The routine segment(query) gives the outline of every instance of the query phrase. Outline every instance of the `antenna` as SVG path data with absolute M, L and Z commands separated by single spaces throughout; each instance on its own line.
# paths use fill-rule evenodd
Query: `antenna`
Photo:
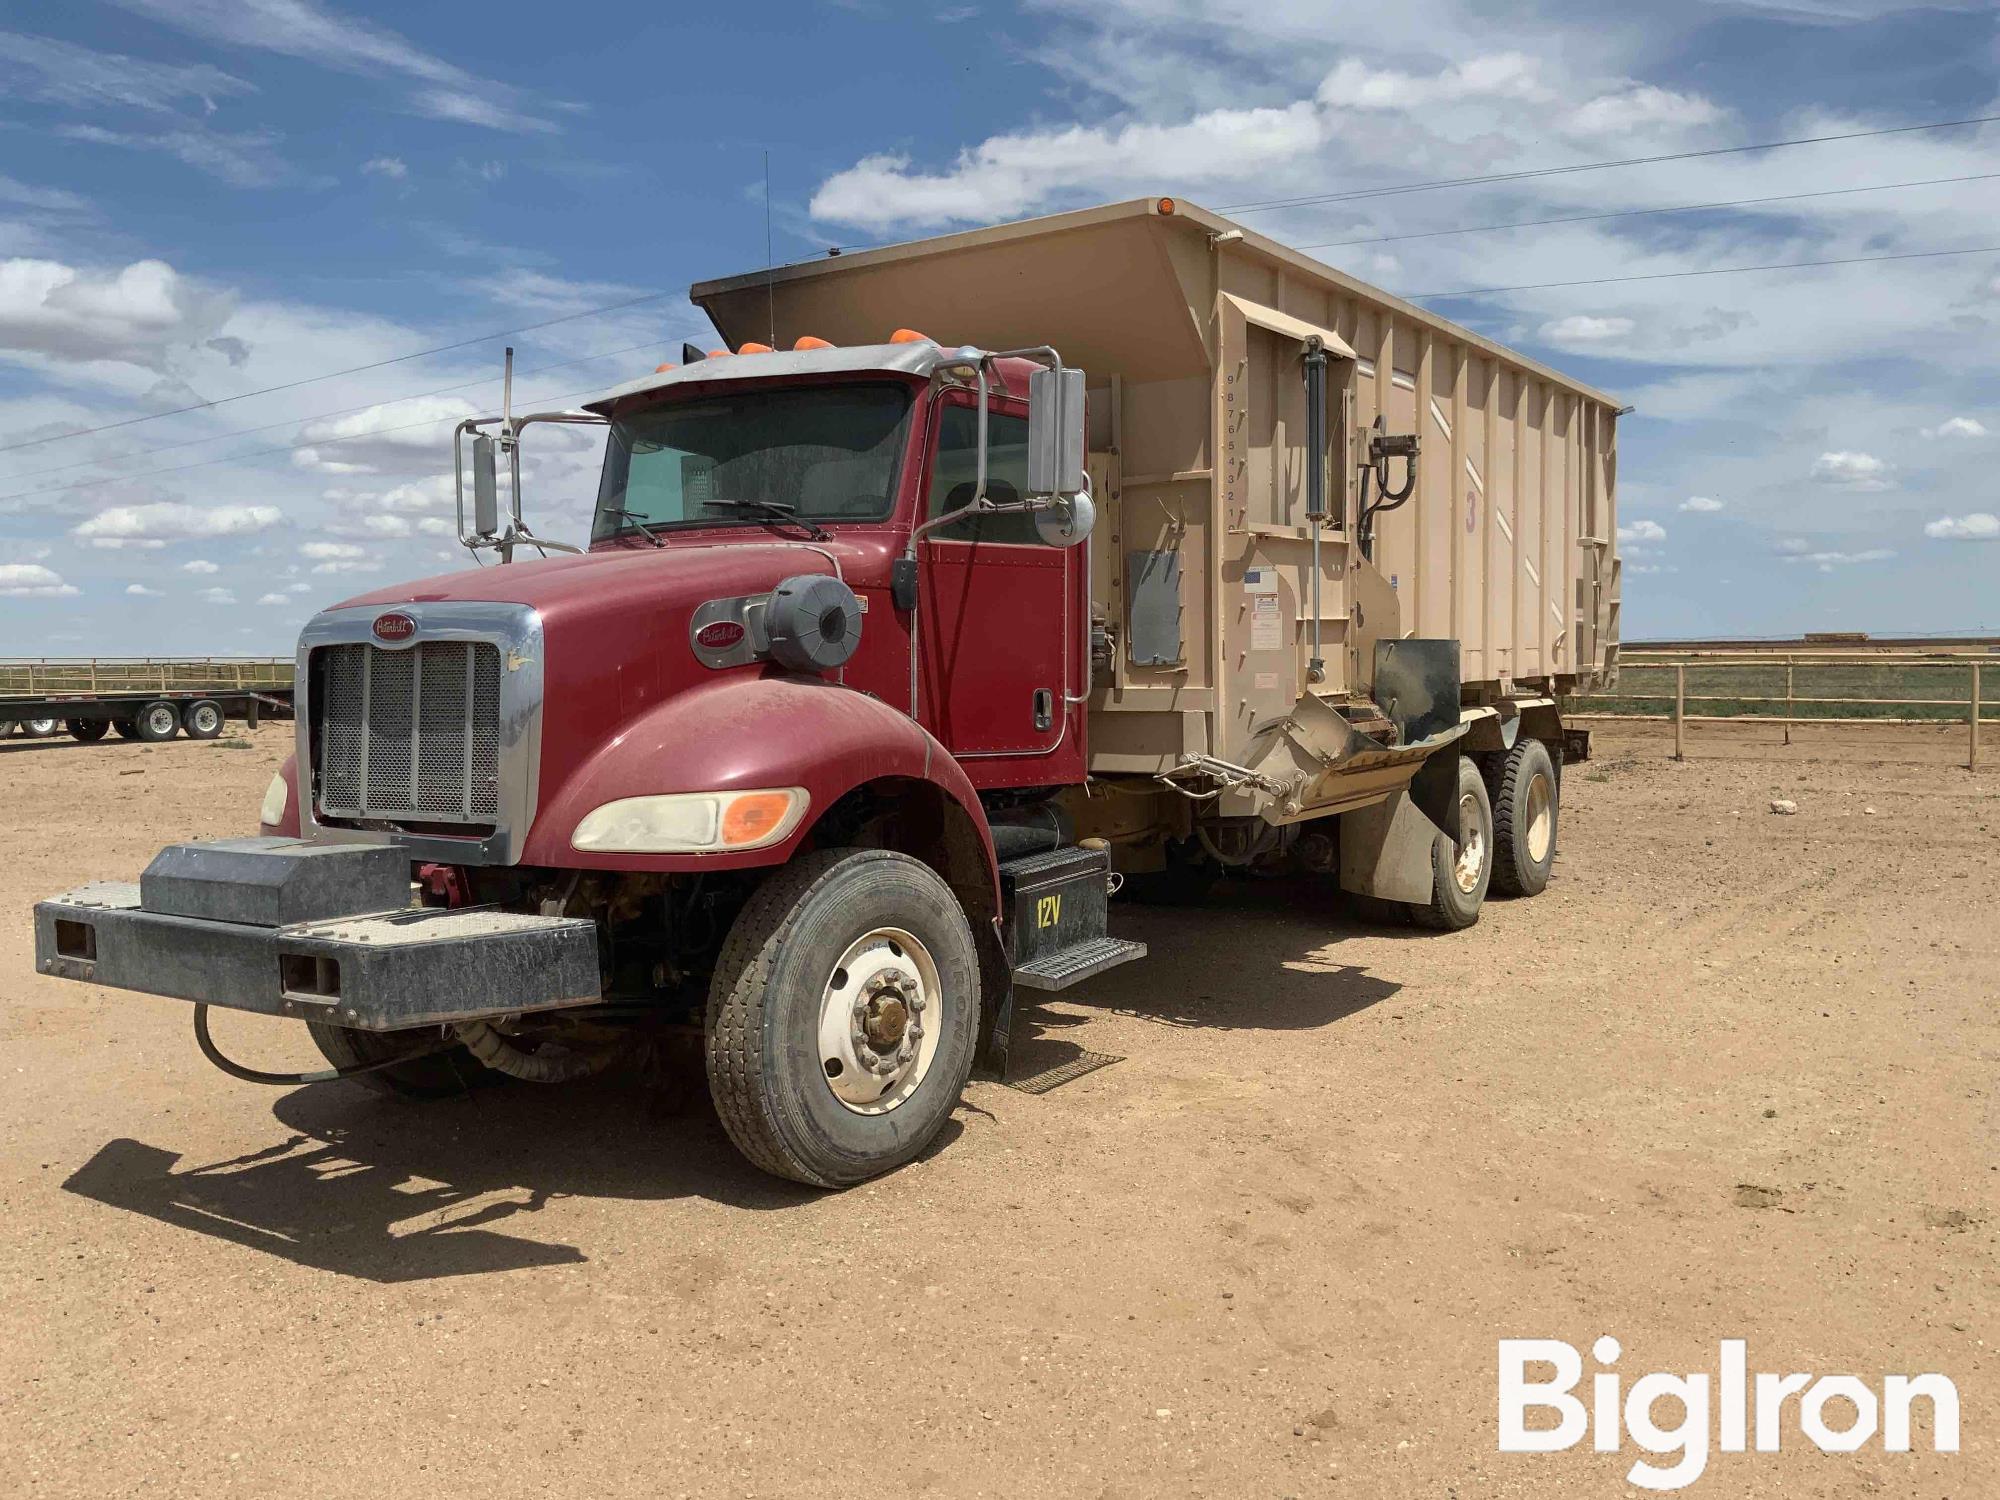
M 777 346 L 777 340 L 775 324 L 775 269 L 773 259 L 772 212 L 770 185 L 770 153 L 768 148 L 763 151 L 767 284 L 767 298 L 769 317 L 769 343 L 774 350 Z

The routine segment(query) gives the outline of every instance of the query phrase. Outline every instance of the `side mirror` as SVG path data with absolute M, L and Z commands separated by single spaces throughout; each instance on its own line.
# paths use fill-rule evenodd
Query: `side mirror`
M 474 532 L 481 537 L 497 536 L 500 527 L 497 488 L 495 443 L 491 437 L 483 434 L 475 437 L 473 446 Z
M 1086 540 L 1095 525 L 1095 504 L 1087 489 L 1081 489 L 1073 495 L 1059 496 L 1039 507 L 1033 512 L 1038 535 L 1044 544 L 1054 547 L 1068 547 L 1078 545 Z
M 1029 377 L 1029 415 L 1027 485 L 1029 496 L 1073 496 L 1085 488 L 1085 375 L 1081 369 L 1036 368 Z

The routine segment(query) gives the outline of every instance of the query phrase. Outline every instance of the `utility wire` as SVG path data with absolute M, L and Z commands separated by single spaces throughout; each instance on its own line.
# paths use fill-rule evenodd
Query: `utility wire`
M 125 474 L 84 479 L 0 496 L 0 504 L 65 491 L 231 464 L 350 442 L 365 441 L 393 433 L 458 421 L 452 417 L 424 419 L 363 433 L 311 442 L 227 455 L 197 462 Z M 603 392 L 613 388 L 615 383 L 535 398 L 535 404 L 562 401 Z
M 1217 212 L 1243 214 L 1323 203 L 1384 197 L 1660 163 L 1707 158 L 1815 144 L 1855 140 L 2000 122 L 2000 115 L 1987 116 L 1799 138 L 1728 147 L 1722 147 L 1429 181 L 1226 206 Z
M 172 409 L 155 412 L 72 431 L 0 445 L 1 453 L 121 428 L 194 411 L 202 411 L 251 398 L 458 350 L 503 337 L 513 336 L 657 301 L 671 294 L 661 291 L 524 325 L 360 365 Z
M 1296 245 L 1292 249 L 1309 250 L 1375 244 L 1623 218 L 1739 208 L 1778 203 L 1893 190 L 1986 181 L 2000 178 L 2000 172 L 1969 175 L 1704 203 L 1553 217 L 1549 218 Z
M 291 418 L 246 429 L 238 429 L 155 446 L 140 451 L 85 460 L 9 475 L 9 482 L 88 467 L 111 464 L 243 436 L 339 417 L 462 391 L 500 381 L 504 377 L 497 375 L 332 411 Z M 663 346 L 673 341 L 657 340 L 516 372 L 517 378 L 529 378 L 547 372 Z M 309 446 L 373 436 L 373 432 L 346 437 L 323 439 Z M 128 476 L 113 474 L 102 477 L 108 481 Z
M 1407 301 L 1424 301 L 1497 295 L 1508 293 L 1749 273 L 2000 253 L 2000 245 L 1958 249 L 1895 253 L 1792 262 L 1561 281 L 1514 286 L 1481 288 L 1456 291 L 1404 294 Z

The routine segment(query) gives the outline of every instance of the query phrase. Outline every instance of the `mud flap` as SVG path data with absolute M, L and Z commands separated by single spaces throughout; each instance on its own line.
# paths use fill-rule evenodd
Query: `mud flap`
M 1455 841 L 1458 836 L 1456 811 L 1459 777 L 1459 743 L 1455 741 L 1431 755 L 1410 782 L 1406 790 L 1410 800 L 1441 833 Z

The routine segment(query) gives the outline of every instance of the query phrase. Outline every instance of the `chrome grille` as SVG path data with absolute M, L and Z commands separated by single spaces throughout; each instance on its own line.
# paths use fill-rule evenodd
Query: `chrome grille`
M 366 644 L 334 644 L 314 651 L 318 811 L 329 817 L 491 825 L 499 818 L 499 653 L 495 644 L 439 640 L 395 651 Z

